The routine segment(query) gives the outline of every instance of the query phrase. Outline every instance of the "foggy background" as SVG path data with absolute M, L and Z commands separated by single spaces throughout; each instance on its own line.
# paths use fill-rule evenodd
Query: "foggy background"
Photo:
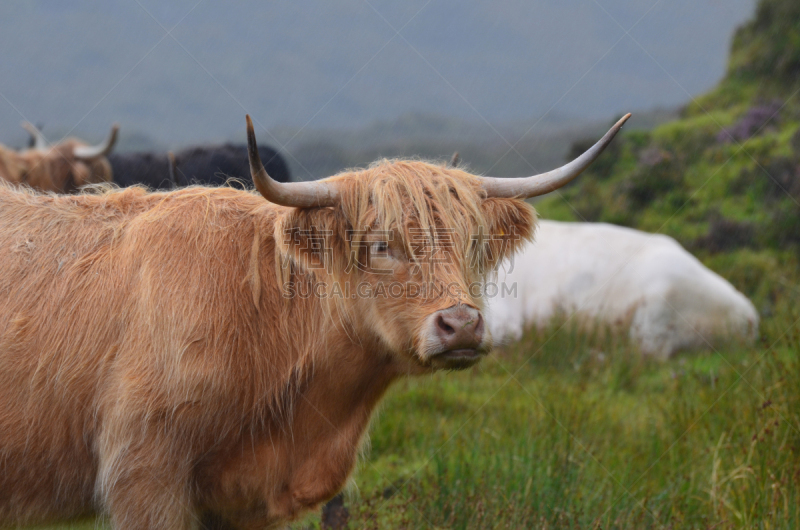
M 260 142 L 277 148 L 289 163 L 295 179 L 315 178 L 383 156 L 445 157 L 457 149 L 473 170 L 503 176 L 527 174 L 560 163 L 573 140 L 603 131 L 612 119 L 629 110 L 637 115 L 633 126 L 647 127 L 673 116 L 679 106 L 712 87 L 722 77 L 734 28 L 753 14 L 755 0 L 409 0 L 402 2 L 370 0 L 272 2 L 195 0 L 36 0 L 1 4 L 0 18 L 0 142 L 18 148 L 28 140 L 18 123 L 23 119 L 42 124 L 51 142 L 68 133 L 96 143 L 105 137 L 113 121 L 122 126 L 118 150 L 168 150 L 199 143 L 244 142 L 244 113 L 252 115 Z

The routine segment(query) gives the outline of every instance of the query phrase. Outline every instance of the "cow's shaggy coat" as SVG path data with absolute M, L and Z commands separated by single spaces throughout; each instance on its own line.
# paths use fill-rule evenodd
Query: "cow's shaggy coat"
M 448 299 L 411 297 L 285 298 L 283 282 L 295 280 L 378 282 L 387 277 L 400 284 L 432 280 L 466 285 L 481 280 L 494 264 L 532 236 L 536 218 L 531 207 L 515 199 L 485 199 L 476 178 L 463 171 L 420 162 L 385 161 L 365 170 L 331 177 L 347 184 L 338 208 L 296 209 L 274 206 L 256 194 L 233 189 L 189 188 L 167 193 L 150 193 L 140 188 L 58 197 L 0 186 L 0 526 L 77 517 L 99 512 L 108 514 L 116 528 L 262 528 L 289 520 L 335 495 L 351 473 L 372 411 L 391 382 L 400 376 L 432 371 L 418 353 L 426 347 L 420 330 L 427 316 L 458 301 L 481 309 L 483 301 L 466 290 Z M 384 276 L 347 265 L 364 250 L 360 241 L 384 232 L 390 233 L 390 248 L 404 259 L 384 265 Z M 421 243 L 437 245 L 447 232 L 450 265 L 439 263 L 415 249 Z M 322 247 L 308 243 L 315 238 L 326 241 Z
M 521 336 L 526 326 L 547 326 L 556 316 L 570 316 L 587 325 L 603 324 L 627 333 L 645 354 L 667 358 L 682 350 L 719 348 L 732 341 L 750 345 L 757 337 L 759 317 L 752 303 L 723 278 L 706 267 L 670 237 L 602 223 L 568 223 L 542 221 L 538 224 L 536 244 L 526 245 L 501 270 L 500 279 L 518 290 L 517 296 L 497 297 L 491 301 L 491 328 L 495 339 Z

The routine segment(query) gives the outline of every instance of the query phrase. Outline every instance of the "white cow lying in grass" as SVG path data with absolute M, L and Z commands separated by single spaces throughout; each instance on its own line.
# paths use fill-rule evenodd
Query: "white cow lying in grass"
M 724 279 L 704 266 L 672 238 L 601 223 L 567 223 L 540 220 L 534 243 L 528 245 L 513 258 L 513 263 L 505 263 L 498 273 L 498 283 L 504 282 L 510 290 L 516 282 L 516 295 L 490 297 L 490 328 L 495 340 L 518 338 L 527 325 L 546 325 L 557 314 L 575 315 L 583 321 L 593 321 L 605 324 L 630 326 L 630 335 L 645 353 L 667 358 L 679 350 L 716 347 L 720 340 L 753 341 L 757 334 L 759 318 L 752 303 Z

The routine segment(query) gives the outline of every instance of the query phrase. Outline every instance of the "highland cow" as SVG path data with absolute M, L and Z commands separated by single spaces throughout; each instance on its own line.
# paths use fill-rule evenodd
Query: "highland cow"
M 720 347 L 732 341 L 742 344 L 752 344 L 758 333 L 759 317 L 752 303 L 723 278 L 704 266 L 701 262 L 670 237 L 602 223 L 566 223 L 542 220 L 538 223 L 536 243 L 524 246 L 500 276 L 501 281 L 517 286 L 519 296 L 493 299 L 489 305 L 494 339 L 519 338 L 527 327 L 548 325 L 560 314 L 573 316 L 579 323 L 587 325 L 607 325 L 629 335 L 644 354 L 667 358 L 681 351 Z
M 60 193 L 73 193 L 84 185 L 112 182 L 112 170 L 106 157 L 112 150 L 117 138 L 118 126 L 113 126 L 110 134 L 106 141 L 96 146 L 90 146 L 74 138 L 68 138 L 54 145 L 49 145 L 39 129 L 28 123 L 22 123 L 34 139 L 33 148 L 19 152 L 0 146 L 0 177 L 6 181 L 18 185 L 26 185 L 38 190 Z
M 492 343 L 482 316 L 483 298 L 472 286 L 482 284 L 494 266 L 534 234 L 535 212 L 523 199 L 553 191 L 575 177 L 592 162 L 623 125 L 624 118 L 589 151 L 570 164 L 547 174 L 518 179 L 478 177 L 461 170 L 417 161 L 381 161 L 364 170 L 343 173 L 319 182 L 279 183 L 271 179 L 261 163 L 251 123 L 248 116 L 249 163 L 258 193 L 229 188 L 192 187 L 153 194 L 140 187 L 61 197 L 0 186 L 0 294 L 0 525 L 15 525 L 106 513 L 116 529 L 265 528 L 290 520 L 328 500 L 341 489 L 355 466 L 358 450 L 374 408 L 392 382 L 404 376 L 471 367 L 489 352 Z M 454 286 L 436 296 L 411 295 L 411 287 L 430 284 Z M 439 261 L 429 249 L 447 247 L 450 258 Z M 337 286 L 352 287 L 353 296 L 336 296 Z M 312 295 L 300 295 L 300 284 L 313 283 Z M 390 287 L 387 296 L 373 295 L 388 283 Z

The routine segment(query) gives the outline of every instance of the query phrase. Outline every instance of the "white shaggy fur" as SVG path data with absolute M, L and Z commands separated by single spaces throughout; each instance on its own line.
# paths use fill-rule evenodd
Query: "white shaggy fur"
M 534 243 L 528 244 L 500 269 L 498 280 L 511 287 L 516 282 L 516 296 L 496 297 L 490 300 L 490 328 L 496 340 L 511 337 L 518 338 L 528 324 L 544 325 L 558 313 L 573 314 L 583 319 L 613 325 L 630 325 L 630 335 L 646 354 L 668 357 L 681 350 L 714 347 L 720 339 L 752 342 L 757 334 L 759 317 L 751 302 L 724 279 L 704 266 L 672 238 L 602 223 L 567 223 L 540 220 Z

